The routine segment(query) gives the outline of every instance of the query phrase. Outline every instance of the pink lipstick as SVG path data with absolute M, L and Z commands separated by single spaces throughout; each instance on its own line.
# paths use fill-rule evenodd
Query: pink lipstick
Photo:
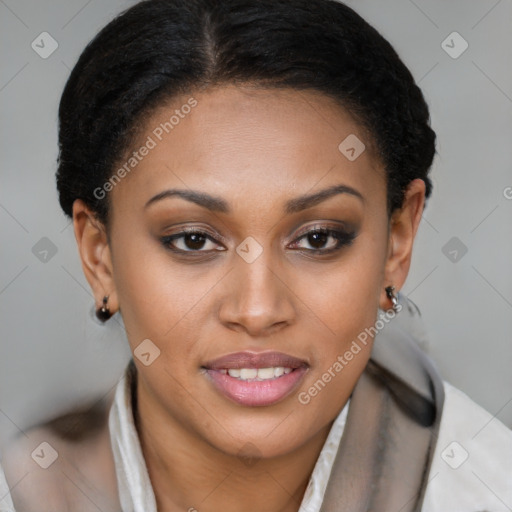
M 229 354 L 202 365 L 216 390 L 233 401 L 244 406 L 267 406 L 272 405 L 284 399 L 297 387 L 309 368 L 306 361 L 287 354 L 276 352 L 262 352 L 258 353 L 245 351 Z

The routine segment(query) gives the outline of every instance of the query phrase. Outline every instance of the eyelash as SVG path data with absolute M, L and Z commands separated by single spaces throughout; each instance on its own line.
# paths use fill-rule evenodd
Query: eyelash
M 320 227 L 314 226 L 313 228 L 303 233 L 293 242 L 294 244 L 311 235 L 316 234 L 322 234 L 334 238 L 337 242 L 335 247 L 328 249 L 302 249 L 305 253 L 322 255 L 329 254 L 336 252 L 345 247 L 350 246 L 357 236 L 356 232 L 348 232 L 343 230 L 325 227 Z M 210 254 L 215 251 L 193 250 L 186 250 L 178 249 L 171 244 L 176 240 L 183 238 L 188 235 L 199 235 L 215 243 L 215 239 L 206 232 L 193 228 L 188 228 L 178 233 L 162 237 L 161 241 L 165 248 L 175 253 L 181 254 L 196 253 L 205 253 Z

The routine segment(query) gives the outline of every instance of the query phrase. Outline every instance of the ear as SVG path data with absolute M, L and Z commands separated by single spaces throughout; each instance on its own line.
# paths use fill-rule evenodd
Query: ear
M 389 228 L 388 253 L 385 265 L 384 278 L 384 283 L 380 299 L 380 307 L 384 310 L 390 309 L 391 304 L 385 293 L 384 288 L 391 285 L 395 287 L 395 293 L 403 286 L 409 271 L 412 254 L 413 244 L 423 212 L 425 203 L 425 182 L 420 179 L 414 179 L 409 185 L 406 191 L 402 207 L 393 213 L 390 220 Z
M 108 295 L 108 307 L 113 314 L 119 307 L 113 277 L 113 270 L 110 247 L 105 226 L 97 218 L 97 216 L 82 200 L 78 199 L 73 202 L 73 219 L 74 231 L 84 274 L 92 289 L 95 301 L 96 309 L 102 306 L 103 297 Z

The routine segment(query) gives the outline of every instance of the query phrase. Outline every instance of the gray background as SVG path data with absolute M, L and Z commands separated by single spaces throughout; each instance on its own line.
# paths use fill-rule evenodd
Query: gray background
M 433 169 L 434 193 L 425 212 L 416 241 L 411 272 L 403 290 L 421 309 L 428 334 L 427 349 L 447 379 L 506 424 L 512 427 L 512 229 L 512 0 L 467 1 L 353 0 L 347 2 L 389 39 L 419 82 L 431 108 L 432 124 L 438 135 L 438 152 Z M 119 315 L 102 327 L 91 316 L 93 298 L 82 272 L 71 225 L 59 209 L 54 178 L 57 153 L 57 114 L 59 98 L 70 71 L 87 42 L 118 12 L 134 3 L 120 0 L 65 0 L 54 1 L 0 0 L 1 74 L 0 84 L 2 179 L 0 194 L 0 219 L 2 246 L 0 273 L 0 445 L 15 431 L 53 416 L 75 403 L 109 392 L 116 383 L 130 355 Z M 30 46 L 42 32 L 47 32 L 59 43 L 56 51 L 44 60 Z M 444 50 L 441 43 L 456 30 L 470 46 L 455 59 Z M 450 37 L 444 45 L 453 53 L 462 50 L 462 39 Z

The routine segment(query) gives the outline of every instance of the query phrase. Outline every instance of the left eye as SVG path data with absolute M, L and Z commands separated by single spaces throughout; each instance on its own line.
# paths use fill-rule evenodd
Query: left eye
M 294 245 L 299 248 L 314 252 L 329 252 L 337 250 L 346 245 L 348 245 L 354 240 L 355 236 L 353 233 L 348 233 L 344 231 L 326 228 L 316 228 L 307 232 L 298 238 Z M 305 242 L 310 245 L 312 249 L 299 244 Z

